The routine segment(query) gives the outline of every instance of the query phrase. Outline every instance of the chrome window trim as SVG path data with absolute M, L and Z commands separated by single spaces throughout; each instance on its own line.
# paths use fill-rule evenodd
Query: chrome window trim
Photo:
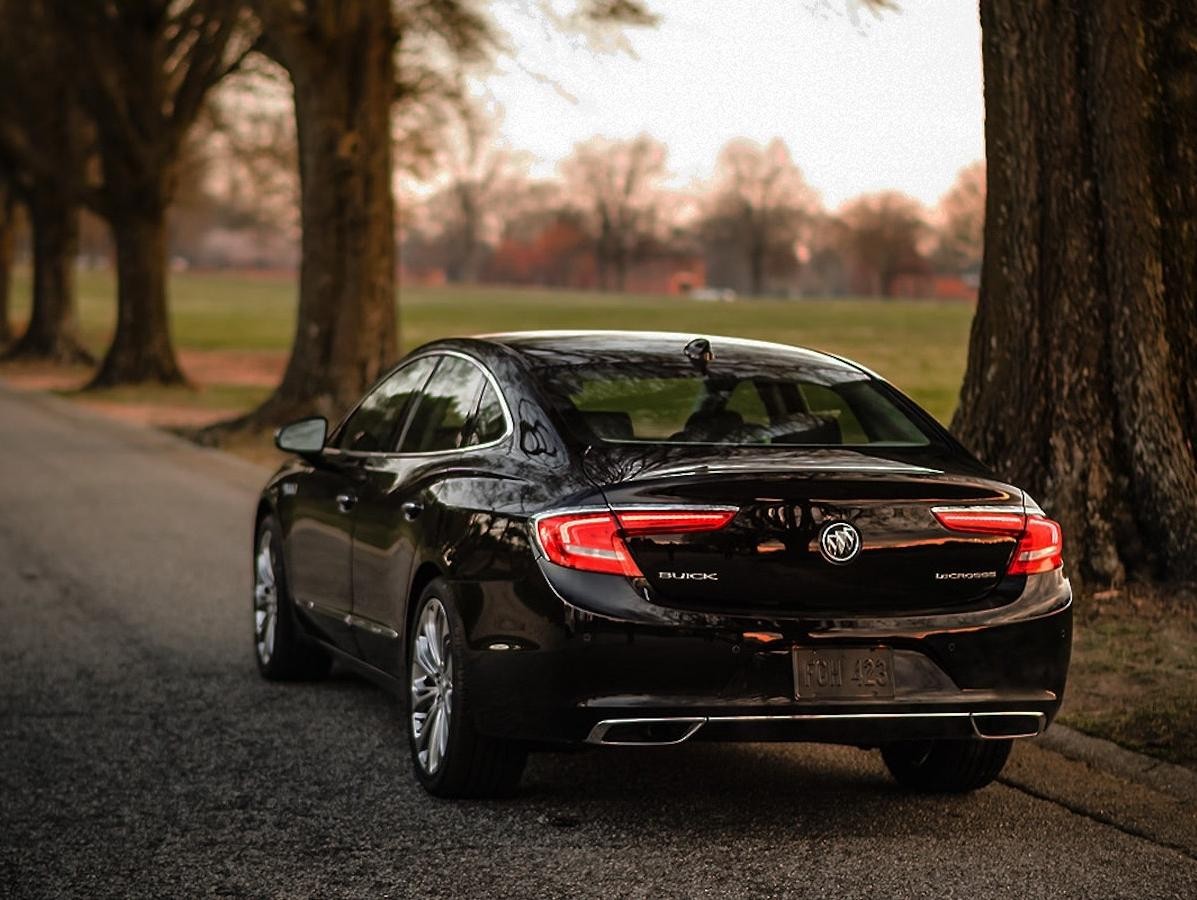
M 485 380 L 494 391 L 499 401 L 503 414 L 505 427 L 501 436 L 491 441 L 464 447 L 433 451 L 410 452 L 388 451 L 355 451 L 329 447 L 322 451 L 327 454 L 355 459 L 428 458 L 484 450 L 500 445 L 514 434 L 514 423 L 508 402 L 496 378 L 480 360 L 468 354 L 454 350 L 428 350 L 406 359 L 392 368 L 379 385 L 400 369 L 421 359 L 432 357 L 453 356 L 471 362 L 483 375 Z M 338 431 L 357 410 L 369 394 L 365 394 L 337 426 Z M 429 380 L 436 375 L 435 368 L 429 375 Z M 424 387 L 429 383 L 425 380 Z

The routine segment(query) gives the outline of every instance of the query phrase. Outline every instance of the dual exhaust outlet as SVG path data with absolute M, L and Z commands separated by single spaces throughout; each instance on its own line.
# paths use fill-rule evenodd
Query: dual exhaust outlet
M 865 713 L 690 717 L 626 718 L 601 720 L 591 730 L 586 741 L 594 745 L 632 747 L 660 747 L 682 744 L 707 725 L 779 725 L 838 721 L 859 724 L 869 723 L 914 725 L 939 723 L 941 727 L 946 719 L 971 726 L 971 736 L 963 728 L 960 736 L 994 740 L 1035 737 L 1044 731 L 1047 716 L 1040 712 L 1020 711 L 998 712 Z

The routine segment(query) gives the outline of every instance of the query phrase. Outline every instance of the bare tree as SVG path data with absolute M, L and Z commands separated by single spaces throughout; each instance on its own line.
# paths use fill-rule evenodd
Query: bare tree
M 961 170 L 949 191 L 941 198 L 937 210 L 936 247 L 933 255 L 937 266 L 947 271 L 960 272 L 972 266 L 979 266 L 982 258 L 984 233 L 986 186 L 986 165 L 984 161 L 978 161 Z
M 766 147 L 745 139 L 733 139 L 722 150 L 718 159 L 716 177 L 704 219 L 704 230 L 708 241 L 735 248 L 747 265 L 751 293 L 764 294 L 770 262 L 797 271 L 796 244 L 818 209 L 818 197 L 793 162 L 788 148 L 780 138 L 775 138 Z
M 100 386 L 152 381 L 166 383 L 183 381 L 169 331 L 167 300 L 167 209 L 177 189 L 180 157 L 186 136 L 199 115 L 209 90 L 238 66 L 250 48 L 253 27 L 239 0 L 111 0 L 101 3 L 78 3 L 73 0 L 53 0 L 58 32 L 64 36 L 80 75 L 79 82 L 87 112 L 94 124 L 100 164 L 100 180 L 89 200 L 112 227 L 117 261 L 117 321 L 114 339 L 91 385 Z
M 441 167 L 447 174 L 447 184 L 429 201 L 433 218 L 440 223 L 440 238 L 447 279 L 456 282 L 476 282 L 485 260 L 485 256 L 500 234 L 504 215 L 518 205 L 520 196 L 526 186 L 527 155 L 516 152 L 496 142 L 498 114 L 475 101 L 463 103 L 457 111 L 453 127 L 445 133 L 447 138 L 440 154 Z
M 873 293 L 888 296 L 892 295 L 896 278 L 900 275 L 923 272 L 925 261 L 918 247 L 927 230 L 921 207 L 916 200 L 897 192 L 883 192 L 877 194 L 865 195 L 848 202 L 838 216 L 842 231 L 842 246 L 849 257 L 868 279 Z
M 586 214 L 594 242 L 600 288 L 624 290 L 629 268 L 645 244 L 655 235 L 659 221 L 657 205 L 666 171 L 666 147 L 646 134 L 631 140 L 610 140 L 597 137 L 577 145 L 572 155 L 561 163 L 560 168 L 565 181 L 568 199 Z
M 1001 473 L 1028 488 L 1063 525 L 1074 572 L 1103 583 L 1137 573 L 1197 578 L 1197 218 L 1197 96 L 1195 92 L 1197 3 L 1135 0 L 1059 4 L 1045 0 L 981 0 L 988 178 L 985 253 L 980 296 L 955 430 Z
M 6 351 L 7 358 L 32 358 L 66 362 L 91 362 L 91 357 L 78 340 L 74 272 L 79 226 L 79 206 L 83 195 L 90 137 L 80 117 L 76 83 L 71 70 L 62 66 L 61 47 L 43 0 L 0 0 L 0 163 L 6 167 L 10 190 L 19 194 L 30 215 L 33 237 L 33 293 L 30 319 L 22 336 Z

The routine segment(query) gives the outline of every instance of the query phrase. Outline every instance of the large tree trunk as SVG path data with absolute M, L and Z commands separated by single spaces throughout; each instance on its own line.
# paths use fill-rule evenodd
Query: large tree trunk
M 33 277 L 31 315 L 24 333 L 5 355 L 7 359 L 43 360 L 67 364 L 93 362 L 92 358 L 78 341 L 74 269 L 78 240 L 78 209 L 59 194 L 51 190 L 38 190 L 31 193 L 29 207 L 32 231 Z
M 1100 582 L 1117 582 L 1130 572 L 1189 578 L 1197 576 L 1197 469 L 1193 443 L 1197 430 L 1197 123 L 1197 5 L 1146 0 L 1060 4 L 1043 0 L 981 0 L 989 184 L 982 284 L 959 411 L 953 424 L 960 436 L 1008 478 L 1026 487 L 1063 524 L 1073 571 Z
M 4 180 L 0 178 L 0 351 L 11 342 L 13 336 L 10 317 L 10 293 L 15 223 L 15 203 L 10 185 Z
M 395 80 L 392 55 L 394 31 L 389 3 L 372 0 L 347 0 L 316 22 L 292 18 L 292 5 L 264 1 L 257 7 L 266 17 L 269 52 L 289 70 L 294 90 L 301 183 L 302 250 L 297 327 L 290 360 L 278 390 L 249 416 L 206 432 L 211 439 L 231 429 L 260 429 L 311 412 L 337 417 L 396 359 L 397 331 L 390 116 Z
M 117 319 L 115 336 L 100 367 L 88 388 L 152 382 L 167 384 L 185 383 L 170 336 L 166 291 L 167 235 L 164 210 L 159 204 L 148 203 L 110 211 L 116 255 L 117 279 Z

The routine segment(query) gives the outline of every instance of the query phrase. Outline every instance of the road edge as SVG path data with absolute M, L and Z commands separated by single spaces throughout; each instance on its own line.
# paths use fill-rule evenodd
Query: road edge
M 1106 739 L 1089 735 L 1055 722 L 1036 742 L 1039 746 L 1070 759 L 1084 763 L 1121 778 L 1182 800 L 1197 803 L 1197 773 L 1185 767 L 1130 750 Z
M 0 377 L 0 392 L 16 401 L 26 403 L 49 414 L 100 429 L 110 435 L 118 435 L 124 440 L 144 450 L 158 451 L 186 457 L 208 473 L 228 482 L 259 491 L 271 473 L 271 469 L 217 448 L 205 447 L 161 428 L 116 418 L 101 411 L 45 391 L 22 389 Z

